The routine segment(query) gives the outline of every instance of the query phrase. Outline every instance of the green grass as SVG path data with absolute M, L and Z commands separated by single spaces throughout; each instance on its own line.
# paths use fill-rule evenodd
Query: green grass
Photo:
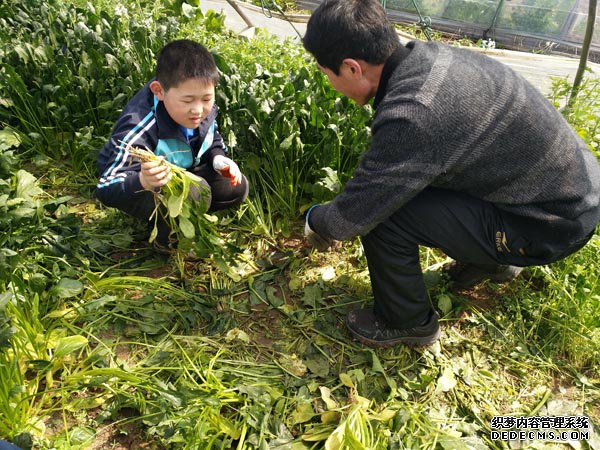
M 600 125 L 598 119 L 600 115 L 600 79 L 592 75 L 588 75 L 584 80 L 578 93 L 577 98 L 571 109 L 566 112 L 566 118 L 578 133 L 588 144 L 597 157 L 600 151 Z M 563 108 L 566 104 L 570 96 L 571 84 L 568 79 L 564 78 L 553 78 L 552 93 L 550 99 L 557 108 Z M 588 69 L 588 74 L 592 73 Z
M 369 109 L 359 109 L 333 92 L 298 45 L 266 37 L 249 42 L 239 41 L 222 30 L 222 18 L 195 12 L 167 2 L 128 2 L 131 27 L 113 16 L 117 2 L 104 1 L 93 9 L 78 1 L 74 11 L 55 2 L 24 1 L 21 27 L 0 29 L 3 68 L 0 147 L 0 436 L 27 448 L 52 449 L 116 448 L 231 449 L 415 449 L 508 448 L 506 443 L 490 440 L 490 419 L 496 415 L 585 415 L 600 424 L 600 279 L 598 235 L 579 253 L 551 266 L 528 268 L 517 282 L 502 286 L 488 283 L 468 291 L 456 291 L 438 270 L 448 259 L 437 251 L 421 250 L 432 303 L 443 312 L 441 341 L 428 348 L 371 350 L 351 340 L 342 323 L 347 309 L 372 302 L 367 268 L 359 242 L 348 242 L 336 251 L 321 255 L 303 246 L 301 213 L 308 203 L 328 200 L 350 176 L 368 136 Z M 150 76 L 153 54 L 167 38 L 178 34 L 201 40 L 217 53 L 224 81 L 218 90 L 223 134 L 252 185 L 252 195 L 239 211 L 219 216 L 219 235 L 238 255 L 225 271 L 213 260 L 194 264 L 155 258 L 147 243 L 149 234 L 144 225 L 102 206 L 94 198 L 94 156 L 124 100 Z M 597 146 L 598 83 L 587 81 L 568 119 L 594 150 Z M 51 29 L 55 40 L 72 39 L 69 57 L 41 60 L 39 52 L 21 54 L 12 48 L 25 42 L 42 46 L 44 29 Z M 90 49 L 118 41 L 139 39 L 140 47 L 114 46 L 113 62 L 97 59 Z M 79 20 L 88 25 L 102 22 L 104 33 L 77 35 Z M 34 26 L 53 14 L 60 18 L 61 28 Z M 568 88 L 557 81 L 552 98 L 558 105 Z M 3 20 L 16 20 L 13 9 L 0 5 Z M 159 21 L 164 27 L 138 27 L 142 20 Z M 91 73 L 103 83 L 86 86 Z M 27 25 L 27 13 L 37 18 Z

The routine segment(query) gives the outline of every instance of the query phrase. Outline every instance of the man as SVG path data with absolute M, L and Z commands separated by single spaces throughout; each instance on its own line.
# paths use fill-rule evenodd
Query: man
M 505 65 L 477 53 L 436 43 L 412 42 L 403 47 L 378 0 L 324 0 L 311 16 L 303 42 L 334 89 L 362 105 L 374 99 L 375 116 L 372 125 L 372 143 L 343 192 L 327 204 L 315 206 L 307 213 L 305 231 L 310 243 L 324 249 L 333 241 L 361 237 L 369 269 L 375 302 L 373 308 L 350 311 L 345 321 L 352 335 L 369 346 L 390 346 L 398 344 L 427 345 L 439 338 L 438 314 L 431 308 L 419 263 L 419 245 L 438 248 L 457 261 L 448 273 L 457 285 L 465 288 L 487 279 L 504 282 L 517 276 L 523 266 L 549 264 L 578 250 L 592 237 L 599 218 L 600 174 L 596 158 L 551 104 L 529 83 Z

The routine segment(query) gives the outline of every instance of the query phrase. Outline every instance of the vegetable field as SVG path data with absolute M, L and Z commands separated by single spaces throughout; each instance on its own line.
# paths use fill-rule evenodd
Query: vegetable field
M 600 449 L 600 236 L 596 236 L 578 253 L 554 265 L 526 269 L 518 281 L 504 286 L 486 283 L 470 290 L 455 290 L 439 269 L 449 260 L 439 252 L 422 249 L 422 262 L 432 302 L 442 315 L 442 339 L 431 347 L 372 350 L 350 339 L 342 321 L 348 308 L 372 302 L 368 271 L 359 241 L 347 242 L 327 254 L 311 251 L 302 240 L 303 214 L 310 205 L 332 199 L 348 179 L 369 142 L 370 107 L 361 109 L 334 92 L 298 43 L 278 41 L 264 32 L 250 42 L 229 34 L 219 13 L 202 14 L 197 5 L 168 0 L 63 0 L 0 0 L 0 385 L 0 436 L 24 449 L 446 449 L 555 448 Z M 191 263 L 177 255 L 168 259 L 156 256 L 148 242 L 151 229 L 119 212 L 102 206 L 95 197 L 96 157 L 126 101 L 153 75 L 156 53 L 167 41 L 182 37 L 198 40 L 213 52 L 222 75 L 217 94 L 222 135 L 251 185 L 250 196 L 238 211 L 205 216 L 205 258 Z M 587 416 L 591 421 L 588 441 L 512 443 L 491 438 L 493 416 Z M 600 157 L 600 81 L 588 79 L 567 119 Z M 569 80 L 556 80 L 551 100 L 559 107 L 569 93 Z

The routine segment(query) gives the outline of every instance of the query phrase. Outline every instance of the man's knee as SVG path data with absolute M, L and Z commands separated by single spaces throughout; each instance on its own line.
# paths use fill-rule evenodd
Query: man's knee
M 408 233 L 391 220 L 391 217 L 378 225 L 366 235 L 360 238 L 366 253 L 395 252 L 393 253 L 411 254 L 418 250 L 418 246 Z

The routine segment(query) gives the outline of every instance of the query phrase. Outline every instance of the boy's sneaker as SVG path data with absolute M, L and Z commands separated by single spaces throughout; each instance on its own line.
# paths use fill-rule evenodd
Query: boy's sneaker
M 456 287 L 463 288 L 468 288 L 476 285 L 485 280 L 490 280 L 499 283 L 507 282 L 512 280 L 520 274 L 523 268 L 521 267 L 507 265 L 485 266 L 478 266 L 473 264 L 465 263 L 459 261 L 455 261 L 444 269 Z
M 420 346 L 432 344 L 440 337 L 440 329 L 438 321 L 439 316 L 436 312 L 432 310 L 426 323 L 424 324 L 405 329 L 391 328 L 376 316 L 373 309 L 356 309 L 348 313 L 346 317 L 346 324 L 351 334 L 361 342 L 368 346 L 375 347 L 388 347 L 400 344 L 404 344 L 412 346 Z

